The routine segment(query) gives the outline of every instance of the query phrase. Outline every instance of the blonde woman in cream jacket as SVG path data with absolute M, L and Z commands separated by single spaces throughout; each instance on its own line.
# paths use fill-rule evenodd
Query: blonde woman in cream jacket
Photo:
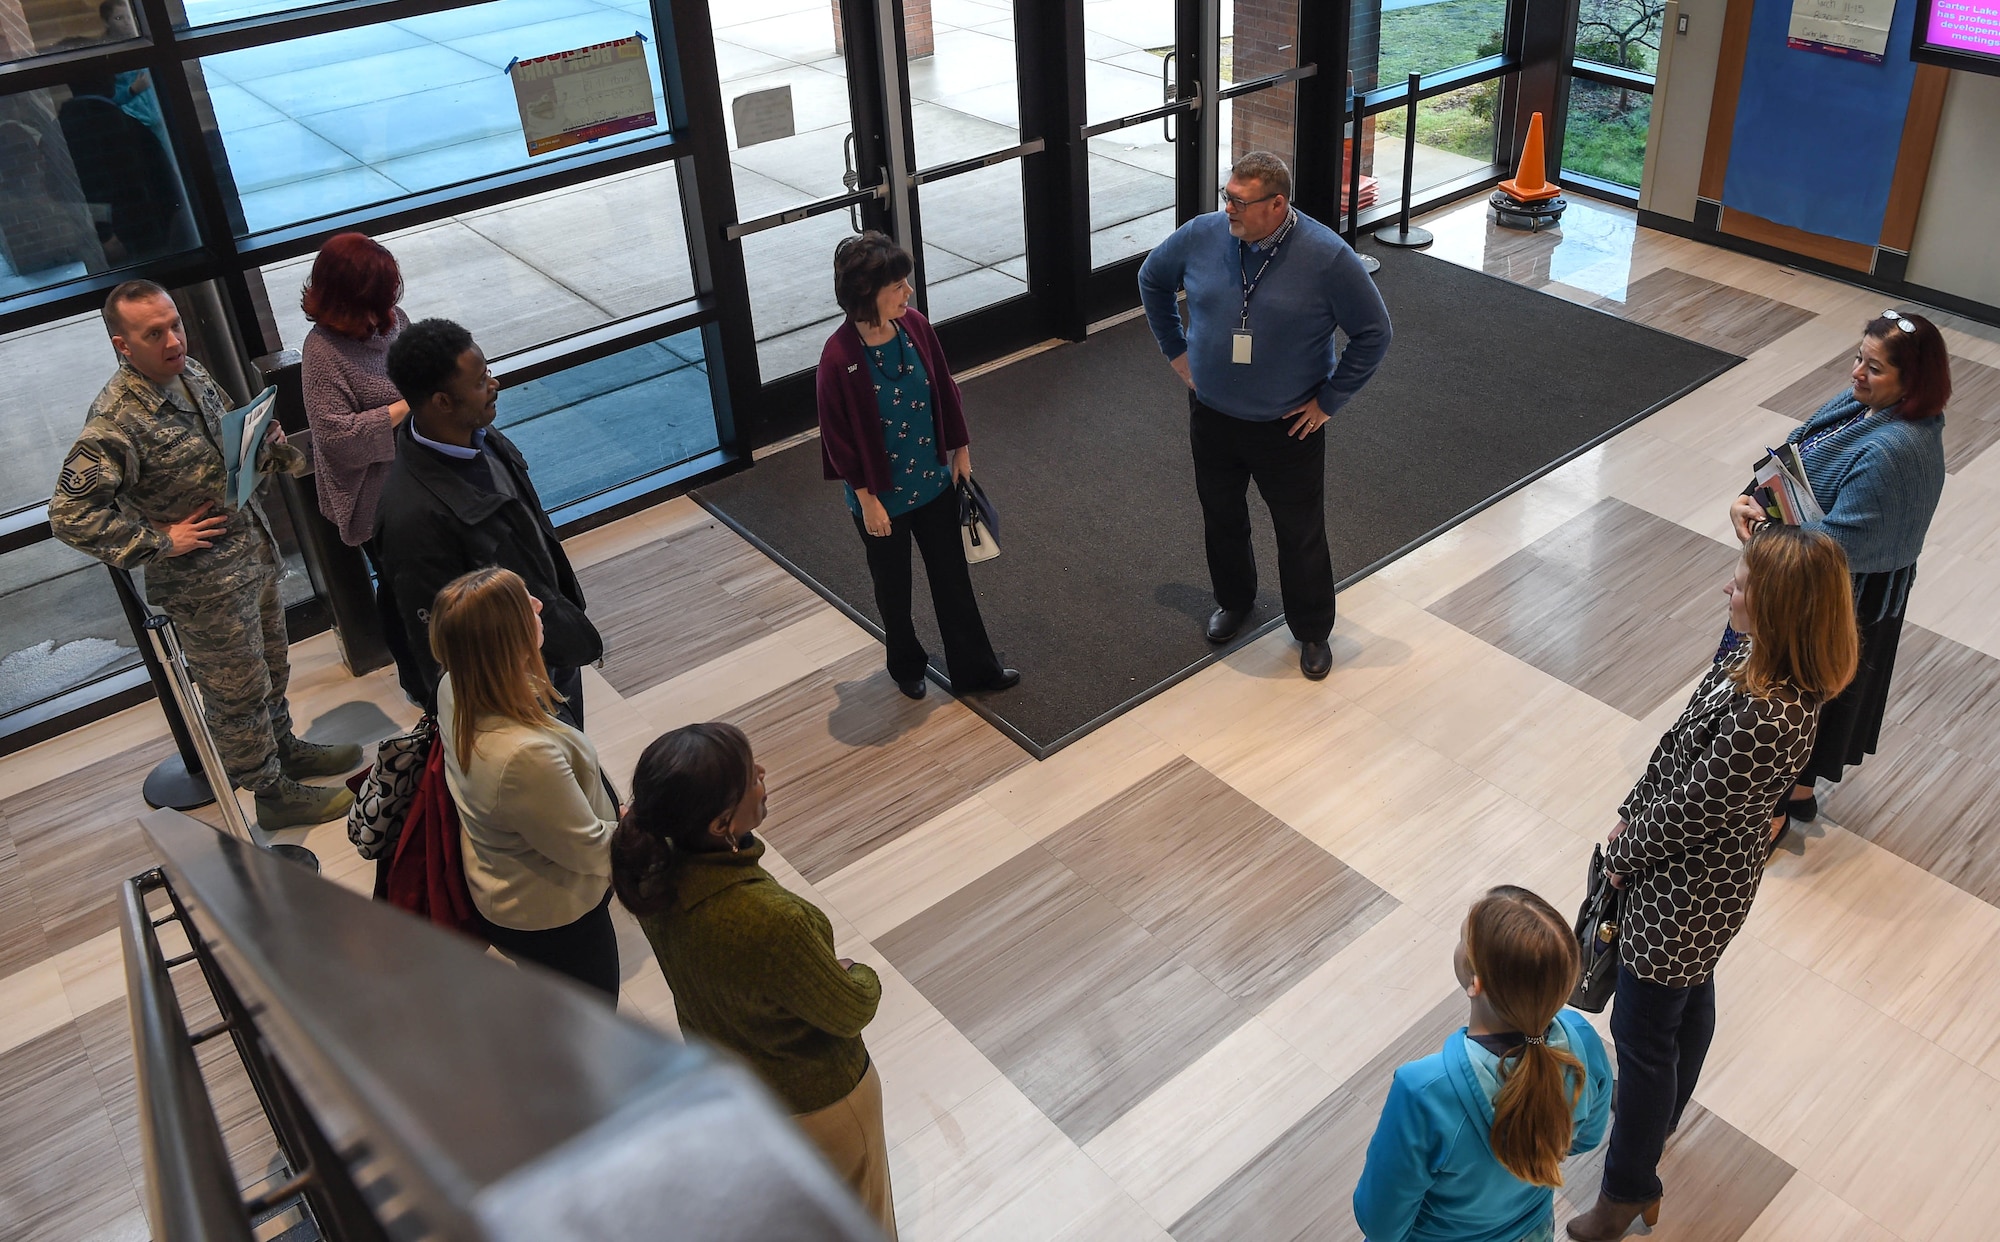
M 516 960 L 534 961 L 617 998 L 620 973 L 615 933 L 610 918 L 610 840 L 620 813 L 603 779 L 598 755 L 588 738 L 553 715 L 560 697 L 548 680 L 541 655 L 540 605 L 513 571 L 489 567 L 460 577 L 441 589 L 431 609 L 431 649 L 445 673 L 438 687 L 438 721 L 445 750 L 447 783 L 461 818 L 463 863 L 467 884 L 490 942 Z

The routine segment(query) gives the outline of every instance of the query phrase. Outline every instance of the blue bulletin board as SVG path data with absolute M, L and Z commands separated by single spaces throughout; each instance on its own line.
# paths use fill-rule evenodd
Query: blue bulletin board
M 1723 193 L 1723 206 L 1806 231 L 1871 246 L 1879 243 L 1916 68 L 1909 55 L 1916 4 L 1904 0 L 1896 6 L 1884 63 L 1876 64 L 1788 48 L 1791 0 L 1755 0 Z

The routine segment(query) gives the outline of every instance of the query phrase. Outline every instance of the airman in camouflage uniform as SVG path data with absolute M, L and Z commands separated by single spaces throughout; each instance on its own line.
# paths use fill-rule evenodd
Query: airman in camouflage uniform
M 359 747 L 308 744 L 294 736 L 286 692 L 289 678 L 288 641 L 278 586 L 279 553 L 268 522 L 255 496 L 239 510 L 228 510 L 220 426 L 230 404 L 201 366 L 185 356 L 185 338 L 170 296 L 145 281 L 114 289 L 104 313 L 121 359 L 119 368 L 92 404 L 85 426 L 64 462 L 49 508 L 52 531 L 64 543 L 120 569 L 144 568 L 147 600 L 171 617 L 204 701 L 206 719 L 232 782 L 255 793 L 258 821 L 266 830 L 320 822 L 344 814 L 353 799 L 345 788 L 300 785 L 302 777 L 338 775 L 361 762 Z M 275 432 L 259 451 L 259 473 L 302 472 L 304 455 Z

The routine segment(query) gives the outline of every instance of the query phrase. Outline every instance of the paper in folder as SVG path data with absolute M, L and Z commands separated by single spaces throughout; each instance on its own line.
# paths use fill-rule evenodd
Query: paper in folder
M 1792 526 L 1823 520 L 1825 515 L 1811 489 L 1795 446 L 1788 444 L 1776 450 L 1767 450 L 1767 455 L 1756 465 L 1755 476 L 1759 500 L 1773 519 Z
M 255 492 L 260 481 L 257 459 L 275 410 L 276 387 L 267 388 L 245 406 L 227 412 L 221 419 L 221 437 L 227 472 L 226 503 L 230 509 L 240 509 Z

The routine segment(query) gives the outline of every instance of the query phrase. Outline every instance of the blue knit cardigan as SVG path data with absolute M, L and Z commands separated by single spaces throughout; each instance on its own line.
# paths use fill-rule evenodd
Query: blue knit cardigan
M 1842 546 L 1854 575 L 1904 569 L 1916 563 L 1943 490 L 1946 475 L 1942 435 L 1944 415 L 1907 420 L 1886 412 L 1856 420 L 1821 440 L 1802 456 L 1808 480 L 1826 518 L 1808 525 L 1826 531 Z M 1848 392 L 1832 399 L 1787 438 L 1798 445 L 1821 430 L 1851 418 L 1864 407 Z

